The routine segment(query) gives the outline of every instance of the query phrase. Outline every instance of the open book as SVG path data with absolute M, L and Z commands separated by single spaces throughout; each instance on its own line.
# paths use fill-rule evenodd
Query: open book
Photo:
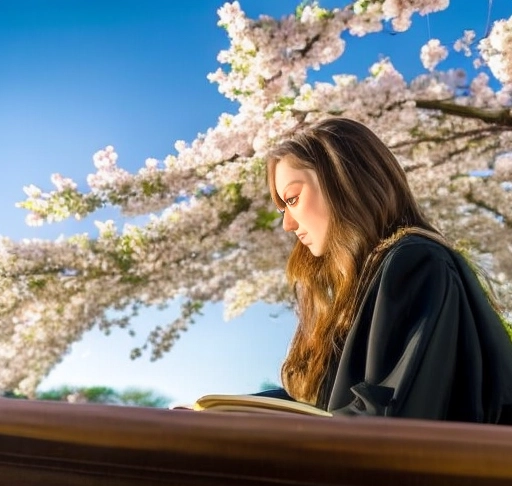
M 277 398 L 263 396 L 247 395 L 210 394 L 199 398 L 192 407 L 194 411 L 227 411 L 244 412 L 267 413 L 295 413 L 309 415 L 331 417 L 332 414 L 308 404 Z

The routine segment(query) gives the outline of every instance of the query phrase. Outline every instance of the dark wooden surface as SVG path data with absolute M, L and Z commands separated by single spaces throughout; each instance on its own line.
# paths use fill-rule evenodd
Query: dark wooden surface
M 75 485 L 79 486 L 118 485 L 324 485 L 484 485 L 488 486 L 512 484 L 512 428 L 505 427 L 376 418 L 323 418 L 292 415 L 276 415 L 174 411 L 138 408 L 0 399 L 0 485 Z

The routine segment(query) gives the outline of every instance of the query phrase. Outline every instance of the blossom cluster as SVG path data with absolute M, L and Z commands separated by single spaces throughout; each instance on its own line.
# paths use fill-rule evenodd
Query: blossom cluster
M 453 47 L 456 52 L 462 52 L 466 57 L 470 57 L 472 55 L 472 51 L 471 46 L 475 40 L 476 34 L 474 30 L 465 30 L 462 37 L 456 40 Z
M 438 39 L 431 39 L 422 47 L 421 51 L 420 58 L 424 67 L 430 71 L 434 70 L 438 63 L 447 58 L 448 54 L 448 50 L 442 45 Z
M 509 19 L 496 21 L 493 26 L 489 35 L 480 41 L 479 46 L 480 53 L 483 58 L 496 78 L 504 84 L 512 84 L 512 61 L 511 57 L 512 47 L 512 15 Z
M 356 35 L 366 31 L 360 28 L 366 24 L 372 25 L 372 31 L 376 31 L 378 23 L 382 18 L 391 22 L 395 31 L 400 32 L 408 30 L 411 25 L 411 19 L 414 13 L 425 15 L 443 10 L 447 8 L 449 4 L 449 0 L 385 0 L 376 2 L 365 0 L 357 0 L 353 5 L 354 12 L 357 14 L 355 22 L 358 24 L 358 28 L 353 31 Z

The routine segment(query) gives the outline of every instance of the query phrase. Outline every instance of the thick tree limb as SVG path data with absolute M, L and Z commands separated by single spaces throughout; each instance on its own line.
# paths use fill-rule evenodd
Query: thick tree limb
M 458 104 L 452 101 L 442 100 L 416 100 L 415 102 L 417 107 L 419 108 L 431 110 L 438 110 L 444 113 L 461 117 L 481 120 L 486 123 L 509 127 L 512 127 L 512 114 L 510 109 L 506 108 L 497 109 L 487 108 L 480 108 L 472 106 L 466 106 Z

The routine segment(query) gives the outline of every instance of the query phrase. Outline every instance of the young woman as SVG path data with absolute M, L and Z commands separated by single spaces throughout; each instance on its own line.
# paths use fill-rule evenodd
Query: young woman
M 282 381 L 289 396 L 335 413 L 378 415 L 495 423 L 512 423 L 512 344 L 501 319 L 477 277 L 463 258 L 425 218 L 411 192 L 404 173 L 393 154 L 373 132 L 353 120 L 331 118 L 298 132 L 271 152 L 267 161 L 268 181 L 272 198 L 283 215 L 283 229 L 297 234 L 297 241 L 288 261 L 287 276 L 297 298 L 298 326 L 282 370 Z

